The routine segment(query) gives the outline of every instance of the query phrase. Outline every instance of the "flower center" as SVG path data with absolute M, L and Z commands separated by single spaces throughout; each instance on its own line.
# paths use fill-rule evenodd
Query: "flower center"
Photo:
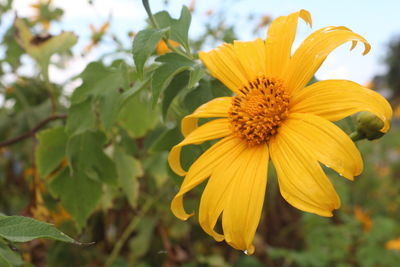
M 266 143 L 271 137 L 277 133 L 277 130 L 282 122 L 288 115 L 289 95 L 285 91 L 281 80 L 273 78 L 269 78 L 261 76 L 240 90 L 240 94 L 234 97 L 229 113 L 230 122 L 234 133 L 239 137 L 247 141 L 248 145 L 256 145 Z

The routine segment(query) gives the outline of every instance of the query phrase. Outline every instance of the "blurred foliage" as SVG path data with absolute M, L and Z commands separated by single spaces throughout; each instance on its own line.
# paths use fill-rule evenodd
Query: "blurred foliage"
M 194 38 L 188 38 L 192 14 L 199 15 L 194 0 L 175 19 L 166 10 L 152 15 L 148 6 L 149 19 L 147 27 L 134 35 L 132 50 L 124 45 L 109 29 L 111 18 L 98 28 L 91 25 L 92 35 L 82 54 L 76 51 L 77 34 L 68 32 L 53 35 L 48 33 L 52 23 L 62 19 L 63 11 L 52 5 L 51 1 L 39 1 L 34 7 L 37 15 L 33 18 L 17 18 L 1 38 L 0 77 L 0 191 L 0 220 L 0 266 L 255 266 L 396 266 L 400 259 L 400 252 L 395 242 L 400 236 L 399 215 L 400 191 L 400 129 L 398 120 L 393 122 L 393 129 L 378 142 L 362 141 L 358 143 L 364 157 L 365 172 L 352 183 L 328 171 L 342 199 L 342 207 L 332 219 L 299 212 L 287 204 L 277 191 L 276 180 L 272 166 L 262 221 L 255 239 L 256 253 L 253 257 L 234 250 L 224 243 L 217 243 L 202 231 L 195 219 L 183 222 L 174 217 L 169 210 L 169 203 L 182 181 L 167 166 L 166 159 L 169 149 L 183 138 L 180 133 L 180 120 L 200 105 L 214 97 L 230 95 L 230 91 L 218 81 L 209 76 L 197 59 L 197 53 L 201 48 L 235 40 L 235 28 L 225 24 L 225 10 L 207 10 L 205 30 Z M 53 83 L 48 66 L 66 67 L 57 61 L 60 57 L 67 63 L 85 55 L 102 43 L 106 39 L 113 40 L 114 52 L 88 64 L 81 74 L 70 78 L 64 83 Z M 211 144 L 184 148 L 184 167 L 188 165 Z M 19 73 L 26 54 L 36 63 L 30 75 Z M 201 188 L 188 194 L 187 207 L 197 209 Z M 265 14 L 255 25 L 254 32 L 258 32 L 272 20 Z M 0 2 L 0 15 L 11 13 L 12 0 Z M 353 129 L 353 118 L 338 122 L 349 134 Z M 392 75 L 396 80 L 389 83 L 395 91 L 400 76 Z M 160 44 L 164 45 L 163 50 L 158 50 Z M 129 60 L 133 53 L 134 64 Z

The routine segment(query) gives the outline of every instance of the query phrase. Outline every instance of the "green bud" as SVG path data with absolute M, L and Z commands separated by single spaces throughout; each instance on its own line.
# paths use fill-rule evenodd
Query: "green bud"
M 380 131 L 383 127 L 384 126 L 384 122 L 378 117 L 374 114 L 370 112 L 361 112 L 357 117 L 357 125 L 356 123 L 357 134 L 369 140 L 373 140 L 381 137 L 386 133 L 384 133 Z

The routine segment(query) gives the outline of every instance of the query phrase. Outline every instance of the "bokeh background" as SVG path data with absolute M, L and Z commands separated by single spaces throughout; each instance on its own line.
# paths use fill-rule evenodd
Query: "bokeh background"
M 350 44 L 342 45 L 330 55 L 316 75 L 316 79 L 349 79 L 379 92 L 389 100 L 394 110 L 391 132 L 377 140 L 356 142 L 363 156 L 365 170 L 353 183 L 326 169 L 342 200 L 342 206 L 331 219 L 298 211 L 280 197 L 272 165 L 263 215 L 255 238 L 256 252 L 252 257 L 215 241 L 201 230 L 195 217 L 183 222 L 174 217 L 169 209 L 169 204 L 182 179 L 172 173 L 166 163 L 167 151 L 182 138 L 179 133 L 179 120 L 212 97 L 229 94 L 225 87 L 207 75 L 183 93 L 176 93 L 166 108 L 151 108 L 151 87 L 140 82 L 134 67 L 131 51 L 132 41 L 138 32 L 149 26 L 145 10 L 139 0 L 82 0 L 58 1 L 0 0 L 0 143 L 25 133 L 53 113 L 46 87 L 54 87 L 58 111 L 66 117 L 51 122 L 41 129 L 65 129 L 68 138 L 79 137 L 101 141 L 83 152 L 83 161 L 92 159 L 91 153 L 109 158 L 113 167 L 103 169 L 94 155 L 94 172 L 116 173 L 117 184 L 96 184 L 97 191 L 90 187 L 80 190 L 80 183 L 61 183 L 71 163 L 68 154 L 50 171 L 41 172 L 38 152 L 49 142 L 53 132 L 35 132 L 22 141 L 0 147 L 0 212 L 9 215 L 23 215 L 52 223 L 70 236 L 87 244 L 82 246 L 40 239 L 24 244 L 0 244 L 0 255 L 13 255 L 12 266 L 295 266 L 397 266 L 400 259 L 400 27 L 398 1 L 319 1 L 271 0 L 267 1 L 245 0 L 214 1 L 208 0 L 150 1 L 153 13 L 165 10 L 177 19 L 184 4 L 193 13 L 189 34 L 192 53 L 211 49 L 224 42 L 264 37 L 269 24 L 274 18 L 302 9 L 310 10 L 313 20 L 312 30 L 304 23 L 299 23 L 294 49 L 314 30 L 327 26 L 345 26 L 367 39 L 373 47 L 368 55 L 362 57 L 360 45 L 350 52 Z M 53 56 L 49 68 L 49 80 L 45 81 L 36 63 L 15 41 L 13 23 L 16 16 L 24 19 L 32 32 L 42 36 L 70 31 L 79 37 L 77 44 L 67 51 Z M 198 188 L 186 197 L 189 208 L 197 209 L 203 188 Z M 201 148 L 189 147 L 185 153 L 187 164 L 208 147 L 206 143 Z M 337 123 L 349 134 L 355 129 L 355 117 Z M 145 69 L 149 74 L 156 65 L 157 50 L 153 52 Z M 112 87 L 119 87 L 124 98 L 100 93 Z M 81 106 L 90 101 L 90 107 Z

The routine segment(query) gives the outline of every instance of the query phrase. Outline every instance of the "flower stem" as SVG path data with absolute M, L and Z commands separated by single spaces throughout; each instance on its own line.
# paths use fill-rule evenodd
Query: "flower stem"
M 365 135 L 362 134 L 357 131 L 353 131 L 355 132 L 352 132 L 349 136 L 354 142 L 359 141 L 365 139 Z
M 159 27 L 156 20 L 153 15 L 151 11 L 150 6 L 148 0 L 142 0 L 142 3 L 145 9 L 148 16 L 153 27 L 158 29 Z

